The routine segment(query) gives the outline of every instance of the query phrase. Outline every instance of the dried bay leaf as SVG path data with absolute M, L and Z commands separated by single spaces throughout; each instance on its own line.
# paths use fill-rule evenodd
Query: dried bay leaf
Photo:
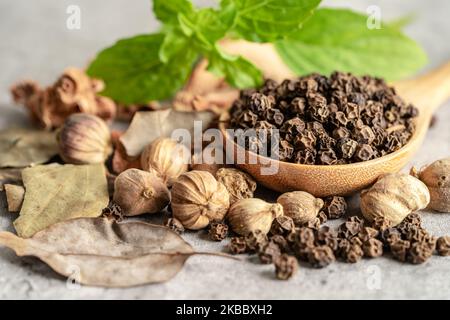
M 25 192 L 25 190 L 23 186 L 14 185 L 10 184 L 5 184 L 4 187 L 6 195 L 7 203 L 9 212 L 19 212 L 22 206 L 23 201 Z
M 32 129 L 18 128 L 8 129 L 0 132 L 0 167 L 12 167 L 16 168 L 45 163 L 58 153 L 58 147 L 55 133 L 46 131 Z
M 208 127 L 216 116 L 210 112 L 188 112 L 176 111 L 172 109 L 164 110 L 137 112 L 134 117 L 127 131 L 120 137 L 120 141 L 129 157 L 133 158 L 139 156 L 144 148 L 155 139 L 161 137 L 169 137 L 175 129 L 187 129 L 193 136 L 194 125 L 194 121 L 200 121 L 204 130 Z
M 153 283 L 163 282 L 171 279 L 180 271 L 188 258 L 195 253 L 191 246 L 176 233 L 164 227 L 136 221 L 120 223 L 104 218 L 79 218 L 55 224 L 35 234 L 32 238 L 22 239 L 9 232 L 0 232 L 0 244 L 13 249 L 18 256 L 36 256 L 58 273 L 67 276 L 73 276 L 73 265 L 79 269 L 79 277 L 75 280 L 82 284 L 95 286 L 110 287 L 125 287 Z
M 83 165 L 62 165 L 52 164 L 27 168 L 22 171 L 23 183 L 26 191 L 19 218 L 13 223 L 20 237 L 31 237 L 37 232 L 57 222 L 80 217 L 97 217 L 101 215 L 102 209 L 109 204 L 109 196 L 105 168 L 103 164 Z

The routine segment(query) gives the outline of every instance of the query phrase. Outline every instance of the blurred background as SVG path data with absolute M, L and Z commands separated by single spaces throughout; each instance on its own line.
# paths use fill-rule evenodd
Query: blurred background
M 151 0 L 41 0 L 37 1 L 21 0 L 0 0 L 0 97 L 2 104 L 9 100 L 5 91 L 13 81 L 28 76 L 43 83 L 52 82 L 63 69 L 70 65 L 82 67 L 101 49 L 112 44 L 117 39 L 157 30 L 158 24 L 153 15 Z M 380 6 L 383 21 L 388 21 L 411 14 L 415 19 L 405 28 L 405 32 L 424 47 L 430 58 L 430 66 L 435 66 L 450 58 L 450 21 L 448 17 L 450 10 L 450 1 L 446 0 L 425 1 L 421 0 L 324 0 L 321 6 L 330 6 L 349 7 L 364 13 L 370 4 Z M 67 15 L 66 10 L 69 5 L 78 5 L 81 10 L 81 30 L 67 30 L 66 25 Z M 219 2 L 214 0 L 193 0 L 197 5 L 212 6 Z

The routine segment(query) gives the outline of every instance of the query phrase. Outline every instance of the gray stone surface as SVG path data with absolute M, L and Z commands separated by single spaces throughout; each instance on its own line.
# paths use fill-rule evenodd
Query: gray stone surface
M 421 266 L 404 265 L 387 258 L 367 260 L 355 265 L 337 263 L 323 270 L 314 270 L 302 265 L 296 278 L 285 283 L 274 279 L 272 266 L 259 265 L 253 258 L 245 258 L 243 262 L 208 256 L 198 256 L 190 258 L 183 271 L 167 283 L 127 289 L 73 288 L 41 262 L 31 258 L 18 258 L 8 249 L 0 248 L 0 299 L 181 299 L 366 299 L 407 299 L 450 298 L 450 258 L 435 257 Z M 12 106 L 7 89 L 14 81 L 28 77 L 46 84 L 51 83 L 64 67 L 71 65 L 82 66 L 101 48 L 122 37 L 154 30 L 158 26 L 152 16 L 149 1 L 105 0 L 92 1 L 84 0 L 43 0 L 37 1 L 15 0 L 0 0 L 0 127 L 29 123 L 22 109 Z M 411 13 L 416 15 L 415 22 L 406 28 L 407 33 L 423 45 L 430 58 L 429 68 L 444 62 L 450 58 L 450 44 L 448 40 L 450 28 L 450 2 L 445 0 L 429 2 L 417 0 L 411 1 L 337 1 L 325 1 L 329 5 L 349 6 L 364 11 L 371 4 L 379 5 L 384 19 L 391 19 Z M 424 144 L 411 164 L 419 166 L 450 154 L 450 102 L 437 111 L 438 123 L 430 130 Z M 450 215 L 424 212 L 425 225 L 436 235 L 450 234 Z M 207 241 L 204 233 L 186 233 L 186 239 L 199 251 L 225 250 L 225 243 L 218 244 Z M 79 4 L 82 10 L 82 29 L 75 31 L 65 29 L 66 7 L 70 4 Z M 3 202 L 0 214 L 0 230 L 11 230 L 15 216 L 6 212 Z M 351 200 L 356 209 L 358 199 Z M 202 1 L 206 4 L 212 1 Z

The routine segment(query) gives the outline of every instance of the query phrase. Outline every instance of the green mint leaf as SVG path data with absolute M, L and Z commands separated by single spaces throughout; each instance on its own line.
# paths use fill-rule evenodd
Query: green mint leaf
M 183 13 L 187 14 L 193 12 L 194 10 L 193 6 L 190 0 L 153 0 L 153 10 L 158 20 L 162 21 L 164 23 L 172 23 L 177 22 L 177 13 Z
M 209 62 L 208 70 L 219 77 L 224 77 L 229 84 L 237 88 L 241 89 L 261 86 L 263 78 L 262 72 L 251 63 L 242 57 L 225 54 L 217 45 L 214 50 L 210 52 L 207 57 Z
M 229 7 L 223 10 L 218 11 L 211 8 L 207 8 L 195 11 L 195 12 L 186 14 L 182 13 L 178 13 L 178 21 L 181 29 L 186 37 L 192 37 L 192 41 L 194 41 L 202 48 L 208 51 L 213 50 L 214 44 L 225 36 L 233 24 L 236 16 L 236 11 L 234 7 Z
M 87 72 L 91 76 L 105 80 L 106 88 L 103 94 L 115 100 L 126 104 L 141 103 L 146 103 L 153 100 L 161 100 L 169 98 L 184 85 L 192 69 L 193 64 L 197 58 L 196 52 L 188 48 L 180 54 L 173 55 L 166 65 L 159 59 L 159 51 L 164 39 L 163 34 L 154 34 L 150 35 L 142 35 L 118 41 L 115 45 L 102 51 L 90 65 Z
M 321 0 L 222 0 L 221 7 L 226 8 L 230 6 L 235 6 L 238 14 L 233 30 L 239 36 L 254 42 L 271 42 L 285 37 L 290 34 L 298 32 L 301 28 L 302 24 L 310 17 L 319 4 Z
M 283 40 L 276 42 L 276 49 L 286 64 L 297 74 L 302 75 L 314 72 L 329 74 L 335 70 L 351 72 L 359 75 L 366 74 L 382 77 L 392 80 L 403 78 L 415 72 L 423 66 L 427 60 L 425 53 L 415 42 L 404 35 L 398 30 L 385 25 L 380 29 L 367 29 L 367 16 L 343 9 L 319 9 L 304 25 L 301 32 L 297 33 L 295 38 Z
M 176 27 L 169 27 L 165 29 L 164 35 L 165 33 L 164 39 L 159 51 L 159 57 L 162 63 L 168 63 L 172 59 L 178 55 L 183 53 L 184 50 L 192 50 L 187 47 L 191 46 L 190 39 L 182 32 L 180 28 Z

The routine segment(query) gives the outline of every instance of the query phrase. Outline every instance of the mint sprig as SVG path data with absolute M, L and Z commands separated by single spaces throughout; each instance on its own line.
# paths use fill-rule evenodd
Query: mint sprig
M 106 89 L 101 93 L 119 102 L 127 104 L 144 103 L 154 100 L 162 100 L 172 96 L 187 80 L 194 64 L 198 57 L 198 53 L 192 49 L 186 48 L 186 51 L 175 53 L 167 63 L 160 62 L 159 51 L 164 39 L 164 34 L 153 34 L 151 35 L 142 35 L 118 41 L 115 45 L 102 51 L 92 63 L 88 70 L 88 74 L 101 78 L 106 82 Z
M 115 45 L 100 52 L 88 69 L 88 74 L 105 80 L 106 88 L 103 94 L 125 104 L 136 104 L 171 98 L 186 82 L 196 62 L 202 57 L 209 60 L 208 70 L 225 79 L 231 85 L 238 88 L 258 87 L 263 81 L 263 73 L 244 57 L 229 55 L 222 51 L 218 41 L 228 37 L 245 39 L 256 42 L 272 42 L 287 65 L 298 74 L 313 72 L 328 73 L 335 69 L 395 78 L 407 75 L 415 71 L 425 63 L 425 56 L 419 47 L 396 28 L 384 24 L 382 30 L 373 32 L 365 27 L 365 16 L 347 10 L 327 9 L 315 10 L 321 0 L 221 0 L 219 8 L 195 8 L 189 0 L 153 0 L 154 15 L 163 23 L 159 33 L 138 36 L 118 41 Z

